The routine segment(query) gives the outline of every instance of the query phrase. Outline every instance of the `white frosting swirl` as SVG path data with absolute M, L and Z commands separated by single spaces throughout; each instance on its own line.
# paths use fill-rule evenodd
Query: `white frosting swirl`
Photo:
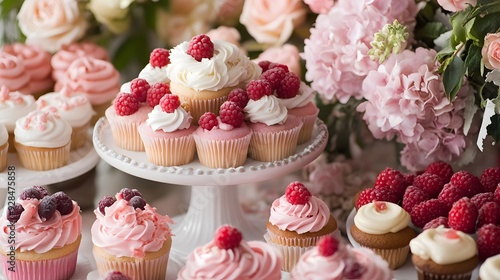
M 23 94 L 17 91 L 10 92 L 3 86 L 0 93 L 0 123 L 5 125 L 8 131 L 13 132 L 15 127 L 15 122 L 20 118 L 26 116 L 30 112 L 36 109 L 36 105 L 34 97 L 31 95 Z
M 128 81 L 130 82 L 127 82 L 121 85 L 120 90 L 121 93 L 131 93 L 131 85 L 132 81 Z
M 500 254 L 498 254 L 498 255 L 490 257 L 491 258 L 486 259 L 479 269 L 479 275 L 481 279 L 482 280 L 496 280 L 500 279 Z
M 475 256 L 477 252 L 477 247 L 474 239 L 467 234 L 460 231 L 455 231 L 458 237 L 456 238 L 450 238 L 446 236 L 446 233 L 451 230 L 440 226 L 441 227 L 426 230 L 421 233 L 415 238 L 411 240 L 409 245 L 412 254 L 416 255 L 422 259 L 426 260 L 430 259 L 436 263 L 442 265 L 451 264 L 464 261 Z
M 255 80 L 259 78 L 259 77 L 262 73 L 262 68 L 256 63 L 252 61 L 251 60 L 247 66 L 247 75 L 244 80 L 244 82 L 245 84 L 252 80 Z
M 228 42 L 217 40 L 213 40 L 214 46 L 214 54 L 212 58 L 198 61 L 187 53 L 189 42 L 184 42 L 173 48 L 170 54 L 170 63 L 167 67 L 167 74 L 171 81 L 199 91 L 205 90 L 216 91 L 226 87 L 232 87 L 246 81 L 249 75 L 247 69 L 250 62 L 249 58 L 242 53 L 237 46 Z
M 156 105 L 152 111 L 148 114 L 148 118 L 145 122 L 155 131 L 162 130 L 165 132 L 171 132 L 175 131 L 189 128 L 191 124 L 192 120 L 192 116 L 187 112 L 180 106 L 172 113 L 168 113 L 163 111 L 160 105 Z
M 303 107 L 310 103 L 310 102 L 314 100 L 314 93 L 313 89 L 308 86 L 303 82 L 301 82 L 298 94 L 295 97 L 283 99 L 279 99 L 280 103 L 282 104 L 288 109 L 298 108 Z
M 5 126 L 6 125 L 4 125 L 0 123 L 0 146 L 5 144 L 8 140 L 8 132 Z
M 140 78 L 145 79 L 148 83 L 152 85 L 161 82 L 165 83 L 169 83 L 170 81 L 167 74 L 167 68 L 166 66 L 162 67 L 155 67 L 148 63 L 140 72 L 138 76 L 138 78 Z
M 64 96 L 63 94 L 54 92 L 42 95 L 36 102 L 37 104 L 37 109 L 42 110 L 55 110 L 60 117 L 68 122 L 72 127 L 80 127 L 89 123 L 94 113 L 92 106 L 86 95 L 82 94 L 78 94 L 69 96 Z
M 16 121 L 16 126 L 14 132 L 16 142 L 26 146 L 53 148 L 65 146 L 70 141 L 72 130 L 71 125 L 57 115 L 47 111 L 40 111 L 36 110 L 31 112 L 26 116 L 21 118 Z
M 264 96 L 258 100 L 249 100 L 248 104 L 245 106 L 244 111 L 246 114 L 246 119 L 253 123 L 263 123 L 269 126 L 277 124 L 282 124 L 286 122 L 288 111 L 284 105 L 280 103 L 277 97 L 273 95 Z
M 388 202 L 380 202 L 385 203 L 386 209 L 382 210 L 378 210 L 375 203 L 373 202 L 365 205 L 358 209 L 354 218 L 354 223 L 358 229 L 366 233 L 373 234 L 377 234 L 394 233 L 400 231 L 408 226 L 410 221 L 410 216 L 403 208 L 396 204 Z

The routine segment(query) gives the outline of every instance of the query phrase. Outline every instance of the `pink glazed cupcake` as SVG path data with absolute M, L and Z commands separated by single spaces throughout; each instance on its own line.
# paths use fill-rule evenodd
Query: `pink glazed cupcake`
M 197 248 L 191 253 L 187 257 L 186 265 L 179 271 L 177 279 L 181 280 L 196 279 L 202 280 L 217 279 L 234 279 L 277 280 L 281 279 L 281 271 L 282 257 L 272 246 L 260 241 L 251 241 L 247 242 L 243 240 L 241 232 L 237 229 L 229 225 L 224 225 L 217 230 L 212 241 L 205 245 Z
M 5 86 L 12 91 L 18 91 L 24 94 L 30 94 L 30 87 L 29 83 L 30 77 L 27 73 L 26 67 L 22 59 L 6 52 L 0 52 L 0 85 Z
M 9 202 L 8 208 L 0 218 L 0 225 L 2 229 L 0 233 L 0 257 L 4 273 L 7 279 L 14 280 L 55 279 L 69 280 L 75 271 L 81 237 L 82 221 L 79 205 L 63 192 L 58 192 L 50 196 L 44 187 L 35 186 L 23 190 L 16 202 Z M 11 243 L 15 235 L 15 246 Z M 8 269 L 14 265 L 15 271 Z

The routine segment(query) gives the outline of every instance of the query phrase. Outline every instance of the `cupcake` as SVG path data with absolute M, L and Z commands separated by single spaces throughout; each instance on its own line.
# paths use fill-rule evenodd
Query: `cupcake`
M 5 86 L 12 91 L 18 91 L 24 94 L 30 94 L 30 88 L 29 84 L 30 76 L 27 74 L 26 67 L 23 60 L 20 58 L 3 51 L 0 54 L 0 85 Z
M 212 168 L 226 168 L 237 167 L 245 164 L 252 132 L 248 126 L 244 122 L 244 116 L 242 108 L 236 103 L 231 101 L 226 101 L 221 106 L 220 113 L 218 118 L 213 112 L 208 112 L 201 116 L 199 122 L 199 126 L 193 135 L 199 160 L 202 165 Z
M 147 120 L 138 127 L 139 134 L 143 142 L 148 160 L 154 164 L 164 166 L 172 166 L 183 165 L 189 163 L 193 160 L 196 149 L 193 134 L 196 129 L 192 124 L 192 117 L 180 104 L 179 96 L 172 94 L 166 94 L 147 116 Z
M 264 236 L 267 242 L 275 246 L 282 253 L 284 260 L 282 270 L 287 271 L 291 271 L 293 267 L 303 253 L 312 247 L 316 245 L 319 239 L 324 236 L 331 235 L 340 235 L 335 218 L 331 215 L 327 205 L 322 201 L 316 197 L 311 195 L 308 189 L 300 182 L 296 181 L 289 184 L 286 189 L 286 193 L 272 203 L 269 220 L 266 225 L 268 231 Z
M 210 112 L 217 113 L 223 102 L 227 100 L 229 94 L 232 89 L 243 86 L 251 77 L 255 76 L 255 71 L 260 71 L 258 67 L 254 67 L 248 57 L 240 51 L 238 47 L 228 42 L 216 40 L 212 42 L 208 36 L 202 34 L 192 38 L 190 42 L 184 42 L 173 48 L 170 54 L 170 63 L 167 67 L 167 73 L 170 80 L 171 91 L 180 97 L 181 102 L 186 102 L 189 106 L 191 114 L 196 124 L 200 116 L 206 112 Z
M 90 126 L 90 122 L 94 112 L 88 99 L 84 94 L 72 95 L 66 95 L 64 87 L 59 93 L 54 92 L 45 94 L 39 98 L 36 102 L 38 110 L 48 110 L 57 113 L 60 117 L 68 122 L 72 126 L 71 143 L 70 150 L 75 150 L 83 146 L 87 140 L 87 132 Z
M 380 280 L 393 280 L 393 274 L 386 261 L 372 251 L 366 248 L 355 248 L 342 242 L 331 236 L 326 236 L 321 238 L 316 246 L 303 254 L 291 272 L 289 277 L 293 280 L 339 280 L 348 279 L 369 280 L 373 279 Z
M 281 273 L 282 257 L 272 246 L 260 241 L 251 241 L 247 242 L 243 240 L 241 231 L 229 225 L 222 225 L 216 232 L 213 240 L 207 244 L 197 248 L 188 255 L 185 266 L 179 271 L 177 279 L 181 280 L 194 279 L 234 279 L 277 280 L 281 279 Z
M 0 172 L 4 170 L 7 166 L 7 157 L 9 145 L 9 135 L 6 128 L 3 124 L 0 123 Z
M 137 190 L 124 188 L 114 196 L 105 196 L 100 200 L 98 208 L 94 211 L 96 219 L 91 228 L 91 236 L 93 244 L 93 254 L 96 261 L 99 276 L 102 277 L 110 271 L 118 271 L 136 280 L 165 280 L 172 239 L 172 234 L 169 225 L 173 223 L 170 217 L 158 214 L 155 208 L 150 206 Z
M 360 246 L 369 248 L 378 254 L 388 262 L 391 269 L 397 269 L 405 264 L 408 254 L 410 241 L 418 234 L 409 226 L 410 222 L 410 215 L 402 208 L 398 205 L 390 202 L 376 201 L 364 205 L 358 209 L 354 218 L 354 222 L 350 230 L 353 239 L 360 244 Z
M 41 171 L 49 170 L 61 167 L 68 163 L 70 155 L 71 136 L 72 130 L 71 125 L 56 114 L 48 111 L 40 111 L 36 110 L 29 113 L 28 115 L 17 120 L 14 132 L 16 149 L 19 161 L 26 169 Z
M 0 235 L 0 257 L 4 275 L 7 279 L 14 280 L 47 279 L 58 279 L 65 280 L 70 279 L 74 272 L 76 267 L 78 251 L 81 239 L 82 220 L 79 205 L 63 192 L 59 192 L 49 195 L 45 188 L 37 186 L 22 190 L 16 202 L 9 201 L 7 209 L 0 218 L 0 224 L 2 228 Z M 15 247 L 11 244 L 15 235 Z
M 467 280 L 471 279 L 472 272 L 478 264 L 477 248 L 475 240 L 467 234 L 463 232 L 441 227 L 424 230 L 415 238 L 411 240 L 410 245 L 412 256 L 412 260 L 418 275 L 418 279 L 428 279 L 430 280 L 439 279 Z
M 248 95 L 250 99 L 244 109 L 245 115 L 249 126 L 253 132 L 249 148 L 249 157 L 255 160 L 270 162 L 283 159 L 294 154 L 296 150 L 299 135 L 302 125 L 302 121 L 298 118 L 288 114 L 286 107 L 279 102 L 277 97 L 272 94 L 272 90 L 270 84 L 264 80 L 255 80 L 248 83 L 246 89 Z
M 481 266 L 479 270 L 479 280 L 495 280 L 500 279 L 500 254 L 486 259 L 484 262 Z
M 51 76 L 52 70 L 50 62 L 52 57 L 48 52 L 37 46 L 27 45 L 20 43 L 15 43 L 13 44 L 5 45 L 2 47 L 2 51 L 8 53 L 21 59 L 25 67 L 26 74 L 29 78 L 28 87 L 29 85 L 29 91 L 24 93 L 32 94 L 36 98 L 44 94 L 53 90 L 54 85 L 54 81 Z

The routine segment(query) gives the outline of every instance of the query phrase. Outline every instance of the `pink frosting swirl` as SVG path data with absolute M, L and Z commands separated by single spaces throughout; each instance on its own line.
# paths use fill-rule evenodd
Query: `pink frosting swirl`
M 269 222 L 277 227 L 281 230 L 295 231 L 300 234 L 308 232 L 316 232 L 320 230 L 328 223 L 331 214 L 327 205 L 321 200 L 316 197 L 312 196 L 307 203 L 302 205 L 300 204 L 294 205 L 288 202 L 284 194 L 272 203 L 270 214 Z
M 393 279 L 393 275 L 392 270 L 388 267 L 388 263 L 378 255 L 371 250 L 366 248 L 355 248 L 351 250 L 356 260 L 363 268 L 363 275 L 357 280 L 371 280 L 375 279 L 380 280 L 389 280 Z
M 25 94 L 29 94 L 30 90 L 29 84 L 30 76 L 26 73 L 26 69 L 22 59 L 12 55 L 5 52 L 0 52 L 0 84 L 4 85 L 12 91 L 19 91 Z
M 179 272 L 178 279 L 240 279 L 280 279 L 281 273 L 282 258 L 272 246 L 266 243 L 258 241 L 253 241 L 249 242 L 241 241 L 240 246 L 233 249 L 224 250 L 217 247 L 213 241 L 201 247 L 196 248 L 188 257 L 186 264 Z
M 79 94 L 80 93 L 86 94 L 92 105 L 100 105 L 113 99 L 119 91 L 120 87 L 120 77 L 119 73 L 110 62 L 94 58 L 89 56 L 85 56 L 77 59 L 71 63 L 63 80 L 56 83 L 55 90 L 60 91 L 66 85 L 69 91 Z
M 73 200 L 73 211 L 66 215 L 62 215 L 57 210 L 51 219 L 45 220 L 41 219 L 38 214 L 38 205 L 41 201 L 37 199 L 30 199 L 28 200 L 18 200 L 24 209 L 19 219 L 15 224 L 15 234 L 16 240 L 15 247 L 22 252 L 29 251 L 33 251 L 37 253 L 44 253 L 54 248 L 59 248 L 75 242 L 81 233 L 82 225 L 82 219 L 80 213 L 80 208 L 77 203 Z M 6 250 L 13 245 L 8 243 L 8 238 L 11 228 L 8 227 L 10 223 L 6 218 L 6 211 L 0 218 L 0 222 L 2 229 L 0 241 L 0 245 Z
M 106 208 L 104 216 L 97 208 L 94 212 L 97 218 L 92 227 L 91 232 L 93 244 L 103 249 L 107 252 L 118 257 L 134 257 L 139 258 L 144 257 L 147 252 L 153 252 L 158 251 L 172 234 L 168 224 L 173 222 L 169 216 L 163 216 L 157 213 L 155 208 L 146 203 L 145 210 L 136 209 L 125 200 L 117 197 L 118 200 L 112 205 Z

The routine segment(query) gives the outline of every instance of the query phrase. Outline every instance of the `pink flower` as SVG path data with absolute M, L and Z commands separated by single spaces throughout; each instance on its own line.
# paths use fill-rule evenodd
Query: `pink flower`
M 218 14 L 217 19 L 218 22 L 223 24 L 224 25 L 229 25 L 231 26 L 236 25 L 240 17 L 245 0 L 220 0 L 217 2 L 220 6 Z
M 437 0 L 438 4 L 442 6 L 442 8 L 448 11 L 453 12 L 461 11 L 467 8 L 468 4 L 474 6 L 477 4 L 477 0 Z
M 312 12 L 317 13 L 321 13 L 323 14 L 328 12 L 333 5 L 334 4 L 334 0 L 304 0 L 304 2 L 308 5 Z
M 481 56 L 482 54 L 482 60 L 486 68 L 491 70 L 496 69 L 500 69 L 500 33 L 492 34 L 490 33 L 485 36 L 484 45 L 482 49 Z
M 387 23 L 391 23 L 396 19 L 409 27 L 408 33 L 412 33 L 417 11 L 415 2 L 411 0 L 382 0 L 378 1 L 364 0 L 356 1 L 340 0 L 330 10 L 328 14 L 322 14 L 318 15 L 315 25 L 311 30 L 311 37 L 305 40 L 304 52 L 302 56 L 306 61 L 306 80 L 311 81 L 311 87 L 318 92 L 325 101 L 332 101 L 337 100 L 344 104 L 352 97 L 362 99 L 361 85 L 363 80 L 370 70 L 375 70 L 378 66 L 378 62 L 371 60 L 367 54 L 374 35 Z
M 300 78 L 301 74 L 300 63 L 299 49 L 294 45 L 289 44 L 285 44 L 280 47 L 272 47 L 267 49 L 258 56 L 258 57 L 253 61 L 257 63 L 261 61 L 266 60 L 287 65 L 290 71 L 296 73 Z
M 232 27 L 220 26 L 219 28 L 213 29 L 206 33 L 206 35 L 210 37 L 213 40 L 221 40 L 232 43 L 233 44 L 239 46 L 241 37 L 239 32 L 236 28 Z
M 344 181 L 346 176 L 352 171 L 350 165 L 345 163 L 339 162 L 333 162 L 333 163 L 318 165 L 313 170 L 309 175 L 309 189 L 313 194 L 317 194 L 330 195 L 335 194 L 337 195 L 342 194 L 346 187 Z

